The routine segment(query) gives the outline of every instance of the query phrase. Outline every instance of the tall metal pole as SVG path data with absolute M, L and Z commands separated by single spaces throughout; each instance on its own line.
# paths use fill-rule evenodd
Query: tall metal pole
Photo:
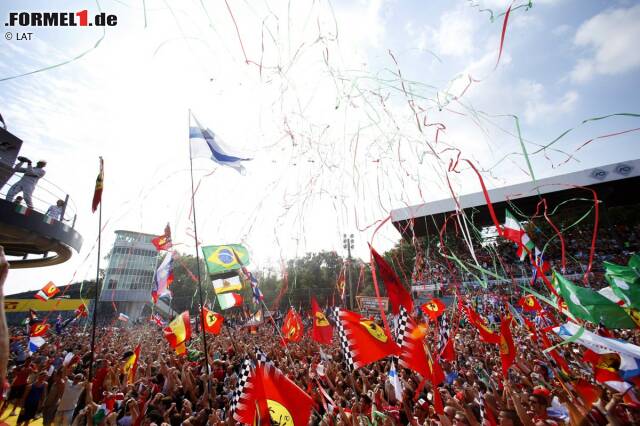
M 89 373 L 89 381 L 91 381 L 93 377 L 94 363 L 95 353 L 94 355 L 95 345 L 95 340 L 97 320 L 97 309 L 100 292 L 101 289 L 100 284 L 100 268 L 101 246 L 101 227 L 102 205 L 102 199 L 99 205 L 99 230 L 98 239 L 97 260 L 96 283 L 96 288 L 94 301 L 93 314 L 92 325 L 91 348 L 91 361 Z
M 198 289 L 200 304 L 199 315 L 201 323 L 201 332 L 205 357 L 205 361 L 207 368 L 207 374 L 210 375 L 210 368 L 208 360 L 208 355 L 207 342 L 206 338 L 204 317 L 202 314 L 202 308 L 204 305 L 202 292 L 200 267 L 198 245 L 198 239 L 197 226 L 195 202 L 194 182 L 191 141 L 189 139 L 190 176 L 191 176 L 192 197 L 191 198 L 193 215 L 194 231 L 194 235 L 197 265 Z M 188 126 L 190 129 L 190 123 L 191 113 L 189 108 L 188 113 Z M 207 379 L 207 383 L 209 386 L 209 379 Z
M 351 274 L 351 266 L 352 261 L 351 252 L 354 243 L 353 234 L 348 237 L 345 233 L 343 239 L 343 248 L 347 249 L 348 256 L 347 267 L 347 284 L 349 289 L 350 301 L 349 305 L 351 310 L 354 310 L 354 299 L 355 295 L 353 289 L 353 284 Z

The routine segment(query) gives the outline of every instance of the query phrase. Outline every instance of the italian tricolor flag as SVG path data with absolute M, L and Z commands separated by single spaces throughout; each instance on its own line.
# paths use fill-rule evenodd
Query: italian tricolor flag
M 530 239 L 525 230 L 511 213 L 508 209 L 505 212 L 505 222 L 503 226 L 503 236 L 508 239 L 514 242 L 518 245 L 518 249 L 517 254 L 522 261 L 526 256 L 527 252 L 532 252 L 535 247 L 534 243 Z
M 240 294 L 229 292 L 230 293 L 219 294 L 217 295 L 218 301 L 222 310 L 225 310 L 234 307 L 238 306 L 242 306 L 243 302 L 243 298 Z

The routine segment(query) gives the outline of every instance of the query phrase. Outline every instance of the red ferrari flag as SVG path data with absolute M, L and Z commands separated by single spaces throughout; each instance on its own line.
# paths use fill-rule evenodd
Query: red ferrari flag
M 270 363 L 260 363 L 252 370 L 246 385 L 242 386 L 242 393 L 239 397 L 237 407 L 233 417 L 237 422 L 250 425 L 307 425 L 314 404 L 313 399 L 280 371 Z
M 169 250 L 172 246 L 172 241 L 170 225 L 168 222 L 162 235 L 152 239 L 151 241 L 158 251 Z
M 303 334 L 304 329 L 303 328 L 302 320 L 300 316 L 292 306 L 285 317 L 282 328 L 282 332 L 284 339 L 284 343 L 293 342 L 298 342 L 301 338 Z
M 38 323 L 30 326 L 30 334 L 29 332 L 30 337 L 40 337 L 46 334 L 50 327 L 50 325 L 46 323 Z
M 345 358 L 350 369 L 357 369 L 391 355 L 397 355 L 400 349 L 388 333 L 372 319 L 364 318 L 358 314 L 343 309 L 337 308 L 336 313 L 338 332 Z
M 542 309 L 542 307 L 535 296 L 530 294 L 520 298 L 517 304 L 522 307 L 524 311 L 531 312 L 540 312 Z
M 430 319 L 435 321 L 439 317 L 443 314 L 447 306 L 441 300 L 437 298 L 433 298 L 433 299 L 427 302 L 421 306 L 421 310 L 425 315 L 429 316 Z
M 171 347 L 175 348 L 189 340 L 191 336 L 191 331 L 190 320 L 188 311 L 185 311 L 174 318 L 164 330 L 164 334 Z
M 404 306 L 409 313 L 413 312 L 413 301 L 409 292 L 404 287 L 394 271 L 381 256 L 377 253 L 373 247 L 369 246 L 371 251 L 372 256 L 380 272 L 381 277 L 386 288 L 388 296 L 392 306 L 392 311 L 394 314 L 398 314 L 400 306 Z
M 209 333 L 216 335 L 220 333 L 222 325 L 223 325 L 224 317 L 220 314 L 203 307 L 202 310 L 202 314 L 204 318 L 204 330 Z
M 60 292 L 59 288 L 57 288 L 53 282 L 49 281 L 34 297 L 40 300 L 46 301 L 54 297 Z
M 311 302 L 313 321 L 312 334 L 312 339 L 319 343 L 326 344 L 331 344 L 333 335 L 333 328 L 330 324 L 326 317 L 318 305 L 315 297 L 312 297 Z
M 462 304 L 463 313 L 466 314 L 468 320 L 470 324 L 474 326 L 479 332 L 481 341 L 488 343 L 496 344 L 500 344 L 500 335 L 489 328 L 484 319 L 476 312 L 471 308 Z
M 97 175 L 92 204 L 92 212 L 94 213 L 98 207 L 101 202 L 103 187 L 104 175 L 103 158 L 99 156 L 100 167 L 98 177 Z
M 79 306 L 74 312 L 74 315 L 77 317 L 87 317 L 88 315 L 86 307 L 84 303 L 80 305 Z
M 400 366 L 410 369 L 418 373 L 425 379 L 431 380 L 431 372 L 430 367 L 427 363 L 427 356 L 423 342 L 425 337 L 423 332 L 420 331 L 414 321 L 410 318 L 408 313 L 404 307 L 400 307 L 399 323 L 396 334 L 400 349 L 399 362 Z
M 511 331 L 511 324 L 513 317 L 509 315 L 508 317 L 503 317 L 501 321 L 500 330 L 501 330 L 500 337 L 500 355 L 502 363 L 503 378 L 508 378 L 508 370 L 515 360 L 515 354 L 516 350 Z

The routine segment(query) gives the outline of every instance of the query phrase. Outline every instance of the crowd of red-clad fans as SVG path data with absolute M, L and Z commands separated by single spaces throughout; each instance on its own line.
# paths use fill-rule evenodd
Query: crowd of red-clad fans
M 41 417 L 45 425 L 237 425 L 243 411 L 251 410 L 255 424 L 300 425 L 301 414 L 308 425 L 615 425 L 640 424 L 640 404 L 634 379 L 623 388 L 610 385 L 613 376 L 598 377 L 598 368 L 616 370 L 615 362 L 596 366 L 588 357 L 588 350 L 575 343 L 564 344 L 551 329 L 567 320 L 549 306 L 534 314 L 517 306 L 522 296 L 509 282 L 486 288 L 466 289 L 445 307 L 436 301 L 429 307 L 417 307 L 405 315 L 402 311 L 369 319 L 346 312 L 336 313 L 328 307 L 298 313 L 303 329 L 291 329 L 287 317 L 267 318 L 258 326 L 245 327 L 246 319 L 239 314 L 224 314 L 224 326 L 218 334 L 207 334 L 207 357 L 204 353 L 200 320 L 191 325 L 195 329 L 181 352 L 168 343 L 165 325 L 147 320 L 127 323 L 116 321 L 98 327 L 95 354 L 90 353 L 90 323 L 80 319 L 56 333 L 51 327 L 42 345 L 32 351 L 27 326 L 0 329 L 0 338 L 10 337 L 9 355 L 2 354 L 5 380 L 0 420 L 15 415 L 20 425 Z M 622 242 L 617 232 L 600 232 L 594 271 L 599 273 L 603 259 L 623 264 L 638 247 L 638 227 L 626 230 Z M 572 272 L 583 272 L 587 253 L 580 235 L 565 234 Z M 638 345 L 640 337 L 636 329 L 608 330 L 584 321 L 584 330 Z M 442 262 L 425 273 L 447 282 L 448 266 Z M 509 266 L 517 264 L 507 244 L 499 248 Z M 4 283 L 9 266 L 0 252 L 0 286 Z M 318 326 L 332 329 L 326 342 L 315 334 Z M 490 258 L 477 258 L 487 268 Z M 556 267 L 558 253 L 549 253 Z

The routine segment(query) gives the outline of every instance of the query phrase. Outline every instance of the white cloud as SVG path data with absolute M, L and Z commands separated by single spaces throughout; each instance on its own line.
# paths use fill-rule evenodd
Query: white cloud
M 440 18 L 440 24 L 437 30 L 432 35 L 439 53 L 445 55 L 461 57 L 472 53 L 474 45 L 474 41 L 475 21 L 471 19 L 464 9 L 458 9 L 454 11 L 446 13 Z
M 640 38 L 640 4 L 626 9 L 621 8 L 606 11 L 596 15 L 581 25 L 575 34 L 574 43 L 580 47 L 587 48 L 592 52 L 592 56 L 579 59 L 571 74 L 572 80 L 576 82 L 585 82 L 598 75 L 615 75 L 624 73 L 640 67 L 640 52 L 637 45 Z
M 543 85 L 537 82 L 527 80 L 523 80 L 518 83 L 516 90 L 520 97 L 525 103 L 524 117 L 526 122 L 530 124 L 543 120 L 547 121 L 552 119 L 559 114 L 564 114 L 573 111 L 576 106 L 579 96 L 577 92 L 573 91 L 566 92 L 561 98 L 554 100 L 545 100 L 545 90 Z

